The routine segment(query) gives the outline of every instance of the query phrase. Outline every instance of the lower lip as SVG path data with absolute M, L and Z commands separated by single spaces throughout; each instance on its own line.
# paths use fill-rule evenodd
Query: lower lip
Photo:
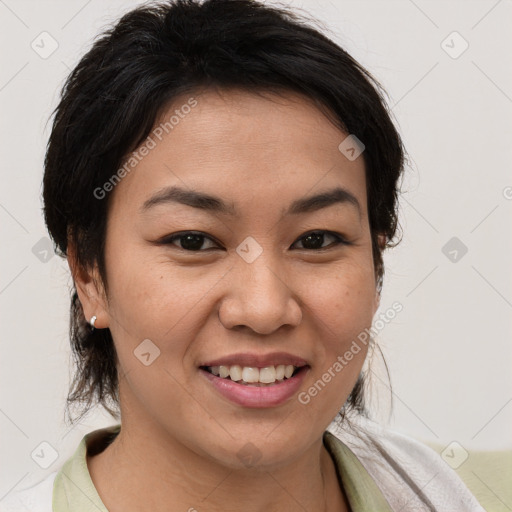
M 216 376 L 201 368 L 200 371 L 216 389 L 220 394 L 234 403 L 247 407 L 260 408 L 276 407 L 284 403 L 292 397 L 299 389 L 309 369 L 309 366 L 304 366 L 294 376 L 275 384 L 267 386 L 255 386 L 240 384 L 234 381 Z

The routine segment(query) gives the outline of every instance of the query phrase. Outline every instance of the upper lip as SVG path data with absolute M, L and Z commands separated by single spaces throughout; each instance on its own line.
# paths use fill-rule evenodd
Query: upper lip
M 243 353 L 233 354 L 202 363 L 200 366 L 226 366 L 239 365 L 243 367 L 257 367 L 261 368 L 269 366 L 286 365 L 292 365 L 298 367 L 307 365 L 307 362 L 302 358 L 295 355 L 283 352 L 274 352 L 276 353 L 264 354 L 266 355 L 259 354 Z

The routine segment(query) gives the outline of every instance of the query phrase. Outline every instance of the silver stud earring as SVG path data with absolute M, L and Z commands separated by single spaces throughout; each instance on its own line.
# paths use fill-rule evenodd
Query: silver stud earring
M 97 318 L 96 316 L 92 316 L 92 317 L 89 323 L 90 323 L 91 326 L 94 330 L 95 326 L 95 322 Z

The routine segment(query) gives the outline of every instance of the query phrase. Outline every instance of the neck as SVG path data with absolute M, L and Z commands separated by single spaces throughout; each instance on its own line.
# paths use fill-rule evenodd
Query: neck
M 114 441 L 102 452 L 87 459 L 90 474 L 96 489 L 109 512 L 128 512 L 150 508 L 154 512 L 168 512 L 170 503 L 173 510 L 193 511 L 206 509 L 212 512 L 228 512 L 242 510 L 246 512 L 286 512 L 301 509 L 313 512 L 350 511 L 349 506 L 337 479 L 334 463 L 322 442 L 321 438 L 291 462 L 270 468 L 251 467 L 240 470 L 227 467 L 208 457 L 200 455 L 151 427 L 135 428 L 128 422 L 123 421 L 121 431 Z

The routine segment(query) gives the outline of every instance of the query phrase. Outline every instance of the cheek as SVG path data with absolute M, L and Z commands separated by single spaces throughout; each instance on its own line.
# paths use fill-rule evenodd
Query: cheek
M 221 271 L 196 267 L 181 267 L 161 258 L 156 260 L 124 256 L 112 270 L 110 292 L 111 297 L 110 310 L 118 323 L 132 326 L 132 330 L 138 337 L 151 335 L 157 339 L 165 339 L 167 333 L 173 330 L 184 328 L 193 316 L 194 312 L 222 276 Z
M 372 323 L 374 311 L 375 285 L 371 267 L 354 265 L 344 267 L 335 277 L 325 281 L 317 280 L 318 285 L 308 293 L 308 309 L 315 324 L 315 329 L 320 342 L 316 346 L 315 355 L 318 363 L 311 376 L 303 401 L 299 400 L 303 404 L 311 402 L 311 407 L 323 415 L 327 409 L 334 413 L 342 406 L 356 382 L 367 355 L 369 338 L 368 333 Z
M 320 277 L 311 281 L 315 285 L 310 287 L 304 297 L 307 297 L 308 308 L 315 317 L 322 322 L 334 338 L 338 337 L 342 340 L 358 334 L 363 329 L 370 325 L 373 317 L 376 292 L 373 268 L 366 265 L 353 264 L 343 266 L 326 276 Z

